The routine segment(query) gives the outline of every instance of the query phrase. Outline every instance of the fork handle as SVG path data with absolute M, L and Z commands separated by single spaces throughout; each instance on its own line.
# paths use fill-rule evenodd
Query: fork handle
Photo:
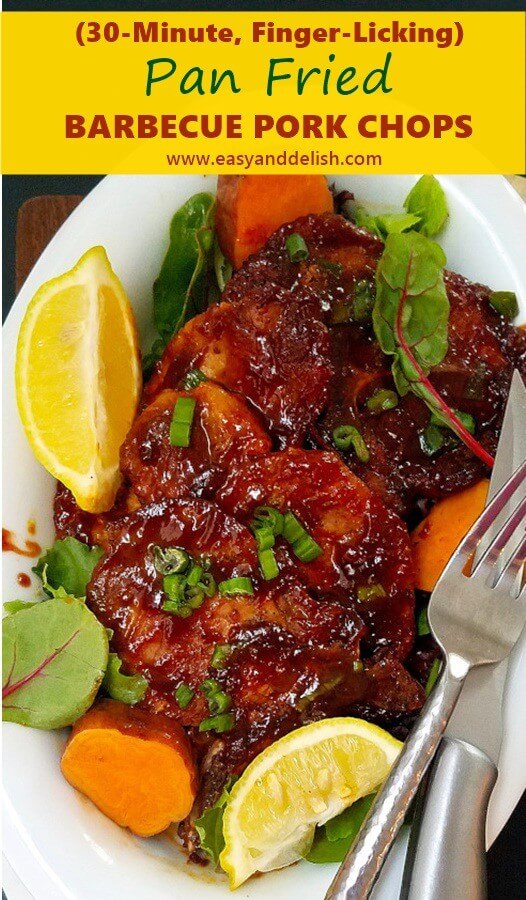
M 455 656 L 453 667 L 448 657 L 442 676 L 427 701 L 405 744 L 399 757 L 371 808 L 358 836 L 342 864 L 326 895 L 326 900 L 365 900 L 373 886 L 389 850 L 399 830 L 420 782 L 432 759 L 459 696 L 461 688 L 469 667 L 465 661 Z
M 485 827 L 488 804 L 497 776 L 497 767 L 482 751 L 464 741 L 445 738 L 441 744 L 431 770 L 424 794 L 419 800 L 412 824 L 401 895 L 401 900 L 449 900 L 453 897 L 461 897 L 465 900 L 485 900 L 487 895 L 485 845 Z

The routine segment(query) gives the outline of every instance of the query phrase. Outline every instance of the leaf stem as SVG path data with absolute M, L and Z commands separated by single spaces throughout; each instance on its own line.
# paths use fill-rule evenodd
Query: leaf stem
M 35 677 L 41 674 L 45 668 L 55 660 L 60 654 L 76 637 L 80 633 L 77 629 L 64 644 L 59 647 L 40 664 L 33 670 L 16 682 L 10 683 L 11 678 L 14 666 L 12 668 L 5 686 L 3 687 L 2 694 L 3 699 L 7 697 L 24 686 Z
M 409 280 L 413 256 L 411 252 L 405 278 L 404 286 L 400 295 L 395 323 L 395 333 L 396 339 L 417 373 L 420 380 L 433 399 L 436 406 L 449 421 L 452 429 L 468 448 L 488 467 L 492 468 L 495 460 L 467 430 L 459 419 L 433 386 L 415 357 L 405 337 L 402 324 L 404 307 L 407 297 Z

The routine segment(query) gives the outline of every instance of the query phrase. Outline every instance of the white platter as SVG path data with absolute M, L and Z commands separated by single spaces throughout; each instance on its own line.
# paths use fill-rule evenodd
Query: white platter
M 4 776 L 4 850 L 15 871 L 36 900 L 125 898 L 129 900 L 164 900 L 168 898 L 216 900 L 230 896 L 225 880 L 188 864 L 167 839 L 140 841 L 111 823 L 62 779 L 58 763 L 66 733 L 45 733 L 8 723 L 3 730 Z M 144 347 L 151 339 L 151 288 L 167 246 L 168 226 L 174 210 L 197 190 L 214 190 L 214 179 L 195 176 L 114 176 L 104 179 L 69 218 L 38 261 L 15 302 L 4 329 L 4 496 L 3 525 L 25 538 L 28 518 L 37 520 L 37 539 L 44 547 L 53 541 L 51 506 L 54 483 L 33 458 L 17 416 L 13 372 L 17 332 L 26 306 L 39 284 L 69 268 L 88 247 L 103 243 L 133 302 Z M 521 320 L 526 322 L 526 217 L 524 205 L 502 177 L 442 176 L 450 207 L 450 221 L 441 239 L 451 268 L 497 289 L 515 290 L 521 302 Z M 523 699 L 526 682 L 526 644 L 525 640 L 515 651 L 510 667 L 504 707 L 504 736 L 499 779 L 492 800 L 488 825 L 488 846 L 494 840 L 508 818 L 525 787 L 526 706 Z M 237 891 L 238 898 L 287 900 L 291 897 L 322 898 L 335 868 L 304 863 L 257 879 Z M 358 199 L 374 207 L 399 206 L 414 181 L 414 176 L 337 177 L 337 186 L 353 191 Z M 402 836 L 390 858 L 375 893 L 375 899 L 397 897 L 405 844 Z M 31 560 L 4 553 L 3 600 L 21 595 L 15 577 L 22 569 L 30 573 Z M 495 711 L 485 710 L 488 728 L 496 727 Z

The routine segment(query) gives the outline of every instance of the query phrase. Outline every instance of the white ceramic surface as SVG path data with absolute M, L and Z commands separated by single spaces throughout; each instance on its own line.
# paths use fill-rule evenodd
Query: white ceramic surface
M 58 759 L 66 737 L 65 732 L 45 733 L 9 724 L 4 725 L 4 849 L 13 868 L 37 900 L 126 898 L 130 900 L 165 900 L 170 897 L 218 900 L 230 896 L 225 882 L 208 871 L 190 866 L 167 839 L 140 841 L 107 820 L 87 801 L 70 788 L 60 775 Z M 68 269 L 89 246 L 103 244 L 134 305 L 144 347 L 151 339 L 151 288 L 167 246 L 168 226 L 174 210 L 197 190 L 214 190 L 214 179 L 196 176 L 154 177 L 107 177 L 77 208 L 42 255 L 17 298 L 4 330 L 4 501 L 3 524 L 24 538 L 29 517 L 37 521 L 37 540 L 45 546 L 53 540 L 51 510 L 54 483 L 33 458 L 18 419 L 14 393 L 13 366 L 17 332 L 28 301 L 40 283 Z M 526 207 L 501 177 L 446 177 L 442 177 L 452 217 L 441 239 L 450 267 L 497 289 L 515 290 L 522 302 L 521 320 L 526 321 Z M 526 649 L 524 640 L 511 662 L 504 708 L 504 737 L 500 776 L 490 810 L 488 842 L 492 842 L 510 815 L 525 786 L 526 705 L 523 700 L 526 677 Z M 322 898 L 335 867 L 302 864 L 254 880 L 237 891 L 238 898 L 285 900 L 291 897 Z M 399 206 L 414 181 L 413 175 L 336 178 L 337 185 L 352 190 L 358 199 L 375 207 Z M 391 855 L 375 893 L 375 899 L 397 897 L 404 850 L 404 836 Z M 31 560 L 4 553 L 4 600 L 21 595 L 15 576 L 21 569 L 30 572 Z M 495 727 L 494 710 L 484 710 L 488 728 Z M 29 599 L 32 589 L 21 593 Z

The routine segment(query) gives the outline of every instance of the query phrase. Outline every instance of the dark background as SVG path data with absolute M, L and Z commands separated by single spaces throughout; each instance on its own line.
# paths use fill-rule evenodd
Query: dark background
M 103 176 L 3 176 L 3 318 L 7 314 L 13 302 L 15 294 L 14 273 L 16 221 L 19 208 L 26 199 L 40 194 L 86 194 Z M 526 896 L 526 796 L 525 794 L 510 820 L 488 854 L 489 900 L 523 900 Z M 448 898 L 448 900 L 462 900 L 462 898 Z
M 164 11 L 173 12 L 187 10 L 206 12 L 211 11 L 231 12 L 244 11 L 292 11 L 296 12 L 307 11 L 329 12 L 334 11 L 362 11 L 366 14 L 375 11 L 393 11 L 397 12 L 420 11 L 524 11 L 524 0 L 457 0 L 453 3 L 442 0 L 406 0 L 402 3 L 398 0 L 338 0 L 273 0 L 221 0 L 198 0 L 198 2 L 177 2 L 177 0 L 83 0 L 11 0 L 3 0 L 3 11 L 64 11 L 69 10 L 110 11 Z
M 373 0 L 358 2 L 333 0 L 325 3 L 318 0 L 274 0 L 274 2 L 259 2 L 255 0 L 203 0 L 193 3 L 174 0 L 80 0 L 3 0 L 3 11 L 50 11 L 88 9 L 92 11 L 118 10 L 125 11 L 163 11 L 192 10 L 201 11 L 283 11 L 363 11 L 367 14 L 376 11 L 414 11 L 524 10 L 524 0 L 503 0 L 499 3 L 491 0 L 458 0 L 454 3 L 405 0 L 403 7 L 399 1 Z M 16 221 L 19 208 L 26 199 L 41 194 L 85 194 L 97 183 L 101 176 L 43 176 L 33 177 L 5 176 L 3 180 L 3 319 L 11 306 L 15 296 L 14 273 Z M 526 794 L 488 854 L 489 900 L 523 900 L 526 896 Z

